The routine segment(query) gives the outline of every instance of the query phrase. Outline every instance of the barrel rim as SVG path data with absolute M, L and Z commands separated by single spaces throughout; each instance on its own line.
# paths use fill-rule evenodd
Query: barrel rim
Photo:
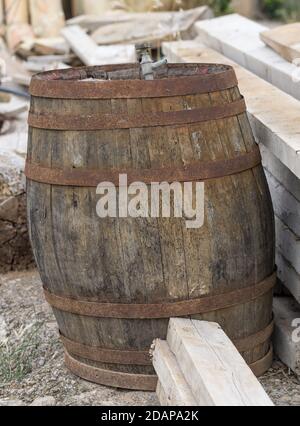
M 149 391 L 151 392 L 155 392 L 158 381 L 157 375 L 148 375 L 124 373 L 118 371 L 103 369 L 84 363 L 75 358 L 65 350 L 65 363 L 67 368 L 74 374 L 88 381 L 102 385 L 107 386 L 124 389 Z M 274 352 L 272 343 L 270 345 L 267 353 L 264 357 L 253 363 L 249 364 L 249 367 L 256 377 L 260 377 L 270 369 L 272 365 Z
M 208 63 L 204 64 L 196 63 L 178 63 L 176 64 L 168 64 L 164 69 L 168 71 L 166 77 L 166 72 L 160 70 L 153 80 L 143 80 L 139 78 L 131 79 L 124 78 L 122 71 L 135 70 L 137 76 L 139 76 L 139 64 L 127 64 L 92 67 L 83 67 L 49 71 L 34 75 L 31 81 L 30 88 L 30 94 L 35 97 L 65 99 L 121 99 L 152 98 L 182 96 L 212 92 L 229 89 L 237 86 L 238 82 L 234 69 L 231 65 Z M 198 71 L 191 75 L 168 76 L 169 71 L 180 69 L 189 71 L 194 68 Z M 112 72 L 116 72 L 115 78 L 119 75 L 119 79 L 107 79 Z M 209 68 L 219 70 L 218 72 L 209 72 Z M 94 77 L 94 81 L 81 81 Z M 98 75 L 102 75 L 103 79 L 95 78 Z

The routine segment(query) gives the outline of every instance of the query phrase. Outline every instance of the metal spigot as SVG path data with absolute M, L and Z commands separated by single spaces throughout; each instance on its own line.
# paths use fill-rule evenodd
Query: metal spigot
M 166 57 L 159 61 L 155 62 L 154 63 L 152 58 L 151 51 L 151 45 L 147 44 L 143 44 L 139 45 L 136 45 L 136 48 L 141 67 L 142 74 L 144 79 L 147 80 L 154 80 L 154 70 L 168 63 Z

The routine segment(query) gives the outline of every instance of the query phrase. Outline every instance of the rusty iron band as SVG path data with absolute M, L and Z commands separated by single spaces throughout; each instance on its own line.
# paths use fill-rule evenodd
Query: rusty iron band
M 239 352 L 246 352 L 251 350 L 262 344 L 266 343 L 272 337 L 274 330 L 274 320 L 272 320 L 272 321 L 266 328 L 255 334 L 249 336 L 245 338 L 234 341 L 234 343 Z
M 261 282 L 252 286 L 217 295 L 177 302 L 154 304 L 131 304 L 109 303 L 103 303 L 85 300 L 79 300 L 55 295 L 44 288 L 45 296 L 48 303 L 55 309 L 79 315 L 100 318 L 135 319 L 159 319 L 194 315 L 206 313 L 228 308 L 253 301 L 271 291 L 275 287 L 277 274 L 275 273 L 270 276 Z
M 101 169 L 97 170 L 93 169 L 75 169 L 71 168 L 61 169 L 47 167 L 43 167 L 34 163 L 26 162 L 25 173 L 27 179 L 37 182 L 53 185 L 79 187 L 96 187 L 102 182 L 112 182 L 117 188 L 120 184 L 120 175 L 127 175 L 127 186 L 136 182 L 142 182 L 146 184 L 150 184 L 154 182 L 167 182 L 171 183 L 176 182 L 184 182 L 203 181 L 211 179 L 215 179 L 233 175 L 244 172 L 261 164 L 261 157 L 259 149 L 256 145 L 252 151 L 230 159 L 194 163 L 181 167 L 177 167 L 157 169 Z
M 70 354 L 92 361 L 110 364 L 131 365 L 152 365 L 150 353 L 149 351 L 119 350 L 111 350 L 82 344 L 71 340 L 60 334 L 62 342 L 67 352 Z M 273 333 L 274 327 L 274 320 L 266 328 L 255 334 L 249 336 L 243 339 L 233 341 L 239 352 L 244 352 L 249 351 L 264 343 L 268 342 Z
M 30 92 L 32 96 L 44 98 L 69 99 L 85 99 L 89 100 L 96 99 L 131 99 L 156 98 L 178 96 L 184 96 L 207 93 L 230 89 L 237 86 L 238 82 L 234 70 L 230 67 L 222 72 L 209 74 L 205 74 L 201 73 L 201 69 L 205 69 L 206 64 L 173 64 L 168 67 L 181 69 L 199 68 L 199 72 L 195 75 L 191 75 L 157 79 L 153 81 L 147 81 L 138 79 L 132 80 L 108 80 L 80 81 L 93 76 L 97 79 L 97 73 L 101 77 L 105 78 L 105 73 L 121 70 L 127 70 L 129 66 L 123 65 L 120 67 L 87 67 L 75 69 L 55 71 L 39 74 L 33 77 L 30 87 Z M 134 69 L 131 63 L 130 67 Z
M 157 384 L 157 376 L 153 375 L 145 375 L 137 374 L 121 373 L 116 371 L 106 370 L 91 366 L 78 361 L 65 351 L 65 362 L 68 369 L 76 375 L 88 381 L 106 386 L 125 389 L 147 391 L 155 391 Z
M 72 115 L 54 114 L 49 112 L 41 113 L 30 112 L 28 120 L 29 127 L 51 130 L 72 131 L 90 131 L 101 130 L 130 129 L 151 127 L 184 125 L 222 119 L 238 115 L 246 112 L 246 106 L 244 98 L 238 100 L 227 104 L 196 109 L 166 112 L 156 112 L 131 115 L 125 114 Z
M 271 343 L 269 351 L 265 357 L 259 360 L 254 363 L 249 365 L 249 366 L 256 377 L 260 377 L 266 373 L 271 367 L 273 362 L 273 357 L 274 353 L 273 349 L 273 345 Z
M 96 383 L 101 385 L 125 389 L 147 391 L 155 391 L 157 386 L 158 378 L 154 375 L 148 375 L 121 373 L 116 371 L 105 370 L 85 364 L 72 357 L 69 353 L 65 352 L 65 362 L 68 369 L 76 375 L 88 381 Z M 273 347 L 271 346 L 269 351 L 265 357 L 254 363 L 249 365 L 254 374 L 258 377 L 262 376 L 271 367 L 273 360 Z

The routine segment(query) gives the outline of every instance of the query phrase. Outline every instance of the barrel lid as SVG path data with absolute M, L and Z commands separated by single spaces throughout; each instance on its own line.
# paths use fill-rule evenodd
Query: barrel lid
M 120 99 L 153 98 L 190 95 L 224 90 L 234 87 L 238 84 L 234 69 L 230 65 L 189 63 L 190 64 L 168 64 L 156 70 L 154 74 L 154 80 L 145 80 L 141 78 L 139 64 L 126 64 L 91 67 L 83 67 L 57 70 L 36 74 L 32 79 L 30 87 L 31 96 L 46 98 L 69 99 Z

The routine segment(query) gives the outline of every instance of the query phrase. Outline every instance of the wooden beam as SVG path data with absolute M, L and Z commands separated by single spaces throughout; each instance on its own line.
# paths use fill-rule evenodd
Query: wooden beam
M 67 21 L 67 25 L 79 25 L 84 29 L 93 32 L 102 27 L 108 25 L 130 22 L 133 26 L 136 21 L 139 22 L 143 21 L 146 22 L 150 21 L 156 23 L 156 26 L 169 26 L 173 23 L 171 22 L 176 20 L 176 16 L 179 14 L 175 12 L 159 12 L 139 13 L 132 13 L 120 11 L 111 13 L 107 13 L 103 15 L 92 15 L 88 14 L 75 17 Z M 207 19 L 212 18 L 213 14 L 212 10 L 208 7 L 202 7 L 203 11 L 201 15 L 201 19 Z
M 136 54 L 134 45 L 112 46 L 99 46 L 78 26 L 70 26 L 62 29 L 62 34 L 66 41 L 67 41 L 74 52 L 81 60 L 87 66 L 123 63 L 136 62 Z
M 276 214 L 281 221 L 300 239 L 300 202 L 267 170 L 265 172 L 269 186 L 272 198 L 274 209 Z
M 155 343 L 155 347 L 153 353 L 153 365 L 158 376 L 159 380 L 159 384 L 157 390 L 158 397 L 162 405 L 171 406 L 193 406 L 197 405 L 194 397 L 189 386 L 186 381 L 181 370 L 180 369 L 175 356 L 171 351 L 166 341 L 158 340 Z
M 198 405 L 203 406 L 273 406 L 272 402 L 240 354 L 218 324 L 209 322 L 177 318 L 170 320 L 167 340 L 170 347 L 186 380 L 190 387 Z
M 132 20 L 128 22 L 118 22 L 98 28 L 92 35 L 93 40 L 98 44 L 105 45 L 131 43 L 152 42 L 161 43 L 161 41 L 178 39 L 182 35 L 186 34 L 193 26 L 196 21 L 207 17 L 210 10 L 206 5 L 195 9 L 179 12 L 173 12 L 157 14 L 136 14 L 133 26 Z
M 29 21 L 29 13 L 27 1 L 23 0 L 3 0 L 4 2 L 4 11 L 5 21 L 7 25 L 15 24 L 28 23 Z
M 280 219 L 280 218 L 275 215 L 276 235 L 276 242 L 277 248 L 284 256 L 287 261 L 291 264 L 298 274 L 300 274 L 300 238 L 287 227 Z
M 164 43 L 163 48 L 164 52 L 171 61 L 188 62 L 212 62 L 228 64 L 234 66 L 239 82 L 239 87 L 246 100 L 249 116 L 255 136 L 258 142 L 263 145 L 289 169 L 298 178 L 300 178 L 300 102 L 281 91 L 267 82 L 251 73 L 224 56 L 198 42 L 188 42 Z
M 197 22 L 195 28 L 203 43 L 230 58 L 245 68 L 271 83 L 282 90 L 300 100 L 300 86 L 298 77 L 300 73 L 296 66 L 288 62 L 261 41 L 260 34 L 269 28 L 236 14 L 210 20 Z
M 274 50 L 281 56 L 288 61 L 292 62 L 296 59 L 300 59 L 300 22 L 281 26 L 280 27 L 265 31 L 260 34 L 260 36 L 263 42 Z
M 300 276 L 290 262 L 287 261 L 281 252 L 277 248 L 276 255 L 276 259 L 277 271 L 278 277 L 283 285 L 288 289 L 298 303 L 300 303 Z
M 272 174 L 277 181 L 280 182 L 289 193 L 300 202 L 300 188 L 299 181 L 298 177 L 293 174 L 279 159 L 274 156 L 270 150 L 266 148 L 263 144 L 260 144 L 260 148 L 262 156 L 263 164 L 264 168 L 271 174 Z
M 33 27 L 34 32 L 37 37 L 56 37 L 60 34 L 60 30 L 64 27 L 65 23 L 65 18 L 64 14 L 61 0 L 53 0 L 49 1 L 39 0 L 29 0 L 31 19 L 31 23 Z

